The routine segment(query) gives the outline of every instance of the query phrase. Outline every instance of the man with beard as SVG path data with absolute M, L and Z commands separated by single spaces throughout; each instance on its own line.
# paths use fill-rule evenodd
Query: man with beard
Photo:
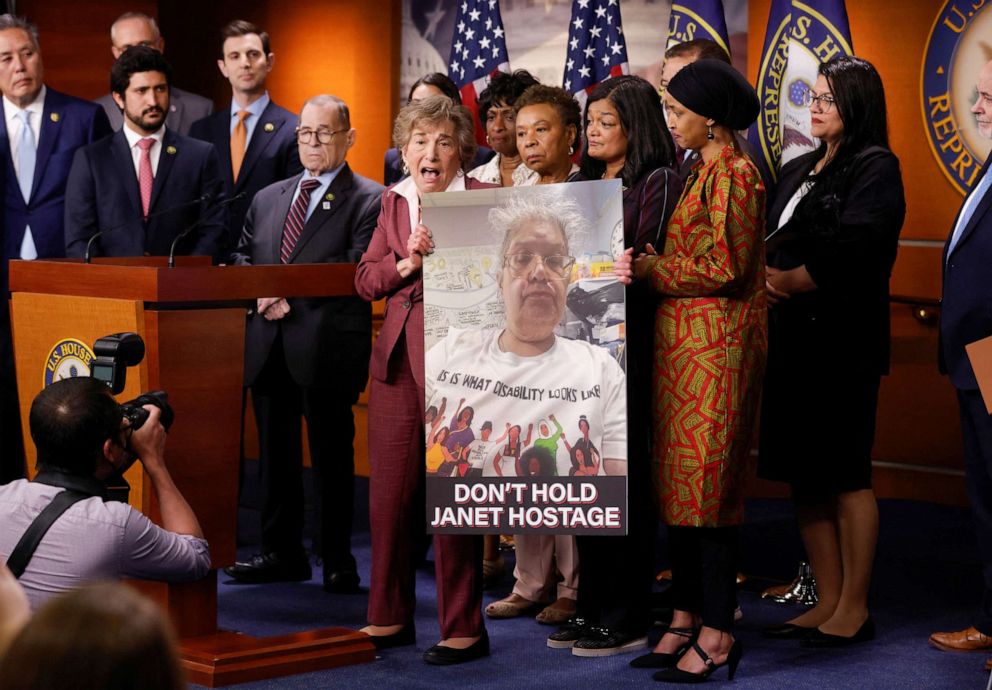
M 110 29 L 111 49 L 114 59 L 118 59 L 129 47 L 143 45 L 164 53 L 166 43 L 154 18 L 142 12 L 128 11 L 116 19 Z M 192 123 L 213 113 L 213 102 L 205 97 L 177 88 L 173 84 L 170 89 L 170 99 L 165 122 L 169 128 L 183 135 L 189 134 Z M 95 100 L 104 110 L 114 132 L 123 128 L 124 119 L 112 93 L 108 93 Z
M 988 307 L 992 298 L 992 285 L 988 278 L 988 267 L 992 257 L 992 156 L 984 164 L 957 214 L 943 252 L 943 288 L 940 318 L 940 367 L 956 390 L 959 406 L 964 452 L 965 478 L 976 531 L 978 554 L 982 568 L 982 595 L 979 609 L 972 616 L 971 626 L 963 630 L 932 633 L 929 639 L 931 645 L 945 651 L 992 651 L 992 422 L 966 346 L 992 335 L 992 313 Z M 980 69 L 975 87 L 975 101 L 970 111 L 975 119 L 974 127 L 980 137 L 992 140 L 992 60 Z M 992 669 L 992 659 L 986 659 L 986 669 Z
M 166 127 L 165 120 L 169 107 L 171 68 L 159 51 L 143 46 L 128 47 L 111 69 L 111 85 L 114 99 L 124 116 L 125 127 L 114 135 L 76 151 L 67 186 L 65 215 L 66 255 L 81 258 L 93 237 L 91 255 L 116 256 L 167 255 L 174 240 L 182 233 L 186 233 L 176 246 L 176 254 L 216 256 L 225 231 L 223 207 L 217 203 L 222 192 L 218 158 L 213 145 L 177 134 Z

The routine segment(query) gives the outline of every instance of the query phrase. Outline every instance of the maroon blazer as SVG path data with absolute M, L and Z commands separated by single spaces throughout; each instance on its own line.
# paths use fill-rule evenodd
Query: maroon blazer
M 390 357 L 405 328 L 406 345 L 410 364 L 417 384 L 424 387 L 423 276 L 419 271 L 404 278 L 399 275 L 396 266 L 397 262 L 408 257 L 407 242 L 411 232 L 408 203 L 404 197 L 393 193 L 390 188 L 383 192 L 381 209 L 371 241 L 358 266 L 355 281 L 357 293 L 363 298 L 370 301 L 386 298 L 383 326 L 373 347 L 370 363 L 370 374 L 375 380 L 388 381 Z M 484 189 L 498 186 L 466 177 L 466 189 Z

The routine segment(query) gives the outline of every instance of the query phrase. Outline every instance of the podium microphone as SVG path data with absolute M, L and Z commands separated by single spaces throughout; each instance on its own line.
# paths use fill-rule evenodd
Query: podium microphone
M 170 247 L 167 266 L 170 268 L 175 268 L 175 253 L 178 243 L 203 224 L 202 214 L 201 217 L 193 223 L 185 230 L 175 237 Z M 243 199 L 248 195 L 243 191 L 234 196 L 220 202 L 216 205 L 222 209 L 234 203 Z
M 142 221 L 146 222 L 150 219 L 192 206 L 210 200 L 214 195 L 207 193 L 195 199 L 151 213 L 144 217 Z M 120 230 L 133 222 L 133 218 L 123 222 L 109 228 L 99 230 L 91 236 L 87 243 L 84 254 L 84 263 L 91 264 L 91 251 L 93 243 L 101 236 Z

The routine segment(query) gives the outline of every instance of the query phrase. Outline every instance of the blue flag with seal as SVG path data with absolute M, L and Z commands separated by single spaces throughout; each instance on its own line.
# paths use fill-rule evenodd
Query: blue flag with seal
M 717 42 L 730 56 L 730 44 L 722 0 L 676 0 L 672 5 L 666 49 L 674 45 L 692 40 L 705 39 Z
M 756 86 L 761 105 L 758 119 L 749 131 L 748 137 L 775 180 L 781 166 L 794 158 L 815 148 L 817 143 L 810 133 L 810 113 L 804 104 L 806 95 L 816 82 L 819 64 L 838 56 L 853 54 L 849 24 L 844 0 L 772 0 Z
M 926 46 L 921 73 L 922 112 L 930 148 L 943 173 L 959 193 L 966 196 L 980 179 L 979 174 L 992 148 L 992 128 L 975 103 L 989 97 L 976 89 L 976 78 L 992 57 L 992 50 L 987 39 L 992 29 L 992 11 L 987 4 L 972 3 L 966 7 L 947 0 L 935 12 L 935 17 Z

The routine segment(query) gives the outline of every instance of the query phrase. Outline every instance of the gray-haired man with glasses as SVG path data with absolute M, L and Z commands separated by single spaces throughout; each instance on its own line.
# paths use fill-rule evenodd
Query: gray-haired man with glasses
M 245 384 L 251 388 L 263 463 L 267 463 L 267 498 L 262 514 L 262 552 L 225 570 L 229 576 L 245 583 L 311 579 L 311 569 L 303 545 L 303 510 L 301 416 L 307 420 L 309 446 L 320 498 L 324 590 L 335 593 L 358 592 L 359 578 L 350 545 L 353 504 L 353 405 L 366 384 L 371 347 L 371 313 L 369 304 L 358 297 L 300 298 L 261 297 L 248 320 L 246 332 Z M 351 172 L 345 158 L 356 139 L 347 104 L 335 96 L 323 95 L 310 98 L 302 109 L 296 134 L 298 156 L 305 172 L 267 187 L 256 194 L 245 220 L 243 233 L 232 259 L 240 265 L 357 262 L 368 245 L 378 217 L 383 186 Z

